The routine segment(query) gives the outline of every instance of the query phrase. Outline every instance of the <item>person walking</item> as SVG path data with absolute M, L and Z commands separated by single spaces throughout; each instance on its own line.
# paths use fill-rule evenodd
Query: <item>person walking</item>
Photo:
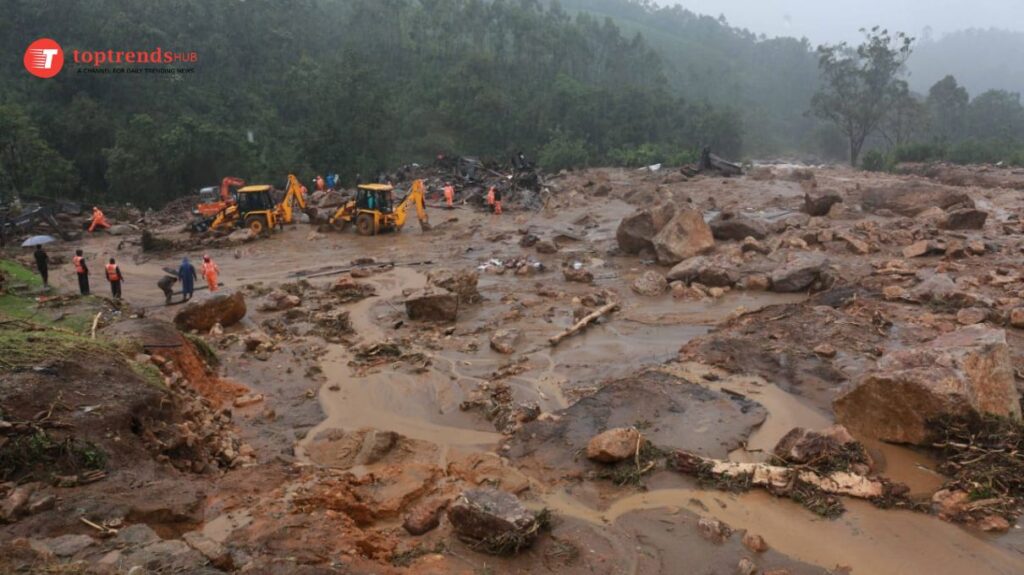
M 182 287 L 183 301 L 187 301 L 192 298 L 194 291 L 194 282 L 198 279 L 196 270 L 189 261 L 187 257 L 184 257 L 178 271 L 178 279 L 181 283 Z
M 97 227 L 107 229 L 111 227 L 104 214 L 98 207 L 94 206 L 93 208 L 92 221 L 88 230 L 90 233 L 94 232 Z
M 494 214 L 498 215 L 502 215 L 502 192 L 496 188 L 492 188 L 494 191 L 494 200 L 493 202 Z
M 164 293 L 166 305 L 170 305 L 173 294 L 173 285 L 178 282 L 178 278 L 170 274 L 166 274 L 158 280 L 157 285 L 161 290 Z
M 202 274 L 206 280 L 209 290 L 212 293 L 217 291 L 218 287 L 218 280 L 219 268 L 212 260 L 209 255 L 203 255 Z
M 455 192 L 454 188 L 449 181 L 444 188 L 444 196 L 447 209 L 453 209 L 454 196 Z
M 49 257 L 47 253 L 41 245 L 37 245 L 34 254 L 37 269 L 39 272 L 43 282 L 44 289 L 49 289 L 48 278 Z
M 124 277 L 114 258 L 110 258 L 108 264 L 106 264 L 105 269 L 107 280 L 110 282 L 112 295 L 114 299 L 121 299 L 122 295 L 122 282 L 124 281 Z
M 494 186 L 491 186 L 488 190 L 486 197 L 486 204 L 493 209 L 495 198 L 496 191 Z
M 89 280 L 89 272 L 88 267 L 81 249 L 78 249 L 72 260 L 77 277 L 81 295 L 89 295 L 90 291 Z

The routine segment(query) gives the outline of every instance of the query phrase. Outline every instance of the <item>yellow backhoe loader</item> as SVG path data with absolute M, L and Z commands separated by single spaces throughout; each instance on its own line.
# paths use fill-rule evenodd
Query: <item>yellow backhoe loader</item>
M 425 207 L 425 189 L 422 180 L 415 180 L 410 191 L 396 207 L 393 203 L 393 187 L 388 184 L 364 184 L 358 186 L 356 197 L 338 209 L 329 219 L 330 225 L 337 229 L 344 229 L 349 224 L 354 222 L 358 233 L 362 235 L 375 235 L 386 232 L 401 230 L 405 223 L 410 206 L 414 205 L 421 228 L 425 231 L 431 229 Z
M 277 209 L 271 196 L 272 187 L 268 185 L 252 185 L 238 189 L 236 201 L 218 213 L 211 224 L 209 229 L 217 231 L 230 231 L 242 225 L 248 228 L 258 235 L 269 235 L 271 231 L 277 224 Z

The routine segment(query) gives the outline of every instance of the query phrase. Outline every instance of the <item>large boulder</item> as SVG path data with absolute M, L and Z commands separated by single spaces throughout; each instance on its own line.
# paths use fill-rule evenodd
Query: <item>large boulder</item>
M 477 550 L 495 554 L 510 554 L 530 546 L 536 538 L 539 530 L 536 516 L 524 507 L 517 497 L 506 492 L 489 488 L 466 490 L 448 507 L 447 516 L 455 533 L 459 538 Z
M 672 218 L 654 237 L 652 241 L 658 261 L 665 265 L 674 265 L 688 258 L 706 253 L 714 249 L 714 238 L 710 228 L 699 211 L 686 209 L 677 212 Z
M 951 230 L 978 230 L 983 228 L 988 216 L 988 212 L 972 208 L 964 208 L 950 211 L 943 222 L 939 225 L 944 229 Z
M 771 274 L 772 291 L 779 292 L 798 292 L 813 288 L 823 280 L 829 264 L 828 260 L 825 255 L 817 252 L 813 252 L 797 255 L 774 270 Z
M 415 292 L 406 299 L 405 304 L 407 314 L 410 319 L 415 320 L 442 322 L 456 322 L 460 300 L 459 295 L 440 288 L 425 288 Z
M 724 240 L 741 241 L 748 237 L 752 237 L 756 239 L 764 239 L 768 233 L 768 227 L 763 221 L 740 217 L 739 218 L 719 219 L 712 221 L 710 225 L 714 239 L 719 240 Z
M 829 213 L 833 205 L 842 202 L 842 199 L 837 192 L 826 192 L 828 193 L 814 194 L 806 193 L 804 199 L 804 212 L 810 216 L 819 217 L 824 217 Z
M 667 275 L 668 281 L 680 281 L 688 284 L 696 282 L 709 287 L 731 287 L 739 281 L 740 275 L 738 271 L 725 266 L 711 258 L 703 256 L 699 256 L 682 261 L 671 269 Z
M 876 211 L 886 209 L 904 216 L 915 216 L 933 207 L 938 207 L 944 209 L 960 204 L 973 208 L 975 204 L 966 193 L 949 187 L 922 182 L 906 182 L 897 188 L 889 187 L 872 188 L 865 191 L 862 196 L 862 205 L 866 211 Z
M 174 321 L 179 330 L 186 331 L 195 330 L 201 332 L 208 332 L 217 322 L 223 327 L 228 327 L 237 323 L 246 315 L 247 310 L 245 298 L 241 292 L 236 292 L 231 294 L 218 294 L 200 301 L 194 301 L 190 303 L 181 311 L 176 314 Z
M 1014 373 L 1004 331 L 979 325 L 972 325 L 941 336 L 921 346 L 894 351 L 882 357 L 875 369 L 864 376 L 834 401 L 834 409 L 837 421 L 860 435 L 898 443 L 927 444 L 931 437 L 928 423 L 943 416 L 961 416 L 975 414 L 992 414 L 1019 419 L 1021 415 L 1020 398 L 1014 383 Z
M 620 250 L 628 254 L 636 254 L 646 249 L 653 250 L 653 238 L 668 222 L 673 216 L 675 212 L 675 205 L 669 204 L 655 209 L 641 209 L 622 219 L 616 231 L 616 237 Z
M 477 288 L 479 276 L 478 272 L 474 270 L 454 270 L 442 269 L 433 271 L 428 274 L 428 281 L 435 286 L 445 289 L 458 296 L 460 303 L 465 304 L 478 303 L 483 299 Z

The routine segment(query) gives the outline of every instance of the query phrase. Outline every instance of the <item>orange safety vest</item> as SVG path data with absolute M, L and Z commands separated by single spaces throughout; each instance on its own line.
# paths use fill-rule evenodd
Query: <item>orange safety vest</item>
M 120 275 L 118 272 L 116 264 L 106 264 L 105 266 L 107 278 L 110 282 L 120 281 Z
M 86 272 L 83 263 L 84 258 L 77 255 L 73 257 L 73 262 L 75 269 L 76 273 L 81 274 L 85 274 Z
M 204 262 L 202 266 L 203 276 L 209 276 L 210 274 L 214 274 L 218 272 L 217 266 L 212 262 Z

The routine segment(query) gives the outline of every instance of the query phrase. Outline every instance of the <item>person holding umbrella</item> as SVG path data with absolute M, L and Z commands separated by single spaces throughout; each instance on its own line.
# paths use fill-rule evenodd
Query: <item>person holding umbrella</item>
M 42 244 L 37 244 L 34 253 L 35 260 L 37 269 L 39 272 L 43 282 L 44 289 L 49 289 L 48 280 L 48 273 L 49 257 Z

